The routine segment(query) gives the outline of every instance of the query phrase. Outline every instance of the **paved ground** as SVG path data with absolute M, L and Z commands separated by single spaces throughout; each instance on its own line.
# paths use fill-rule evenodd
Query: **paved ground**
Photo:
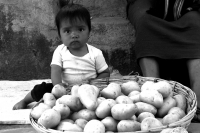
M 25 126 L 20 128 L 9 129 L 5 130 L 7 129 L 3 130 L 0 130 L 0 133 L 39 133 L 37 131 L 30 126 L 28 127 Z
M 26 113 L 24 117 L 26 117 L 27 118 L 22 118 L 21 121 L 12 121 L 4 120 L 4 116 L 10 114 L 10 116 L 11 118 L 13 114 L 14 116 L 16 113 L 16 112 L 12 110 L 13 106 L 25 96 L 36 84 L 39 84 L 43 82 L 50 82 L 50 79 L 42 79 L 44 80 L 39 80 L 21 81 L 9 81 L 3 80 L 5 81 L 0 81 L 0 133 L 38 133 L 32 127 L 28 118 L 28 114 Z M 31 110 L 30 109 L 35 103 L 32 104 L 31 103 L 27 110 Z M 17 113 L 18 114 L 22 114 L 23 112 L 22 110 L 22 113 L 18 112 Z
M 0 112 L 9 111 L 7 110 L 12 110 L 12 108 L 16 102 L 20 101 L 33 87 L 37 84 L 39 84 L 43 82 L 43 81 L 47 82 L 51 82 L 50 81 L 49 79 L 46 79 L 42 80 L 38 80 L 22 81 L 0 81 Z

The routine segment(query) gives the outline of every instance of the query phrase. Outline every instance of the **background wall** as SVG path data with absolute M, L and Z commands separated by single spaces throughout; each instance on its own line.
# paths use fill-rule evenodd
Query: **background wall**
M 54 19 L 55 15 L 59 9 L 58 4 L 58 0 L 0 0 L 0 80 L 19 80 L 42 79 L 50 78 L 50 63 L 54 49 L 61 43 L 54 23 Z M 134 50 L 135 32 L 134 28 L 127 19 L 126 14 L 126 8 L 127 4 L 126 0 L 73 0 L 73 2 L 81 4 L 88 8 L 92 17 L 92 31 L 90 36 L 89 43 L 99 48 L 103 51 L 105 57 L 108 64 L 118 70 L 122 75 L 126 75 L 133 71 L 136 72 L 140 72 L 135 59 Z

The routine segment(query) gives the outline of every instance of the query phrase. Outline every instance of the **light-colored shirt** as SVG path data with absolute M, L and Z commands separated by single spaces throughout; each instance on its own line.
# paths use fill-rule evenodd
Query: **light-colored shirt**
M 75 84 L 79 84 L 88 79 L 97 77 L 97 73 L 101 73 L 102 72 L 108 68 L 108 66 L 103 55 L 101 50 L 95 47 L 88 44 L 87 45 L 89 53 L 88 53 L 82 57 L 78 57 L 71 54 L 70 52 L 64 44 L 61 44 L 55 49 L 52 60 L 51 65 L 57 65 L 61 67 L 62 67 L 62 81 L 65 83 L 71 84 L 71 85 Z

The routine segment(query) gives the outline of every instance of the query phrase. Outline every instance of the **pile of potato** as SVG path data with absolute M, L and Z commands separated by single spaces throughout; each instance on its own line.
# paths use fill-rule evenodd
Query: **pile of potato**
M 124 132 L 145 131 L 175 122 L 183 118 L 186 114 L 186 99 L 184 95 L 178 94 L 173 96 L 172 86 L 166 81 L 160 81 L 156 82 L 150 81 L 146 81 L 141 87 L 137 82 L 133 81 L 128 81 L 121 84 L 113 82 L 106 87 L 101 90 L 95 86 L 88 84 L 78 85 L 74 85 L 71 89 L 71 94 L 67 95 L 69 90 L 67 88 L 64 84 L 58 84 L 53 88 L 51 93 L 45 93 L 43 97 L 43 102 L 39 103 L 38 106 L 34 107 L 31 112 L 32 117 L 37 120 L 38 124 L 42 125 L 48 129 L 50 128 L 56 130 L 94 133 L 117 132 Z M 170 132 L 164 132 L 167 133 L 172 133 Z

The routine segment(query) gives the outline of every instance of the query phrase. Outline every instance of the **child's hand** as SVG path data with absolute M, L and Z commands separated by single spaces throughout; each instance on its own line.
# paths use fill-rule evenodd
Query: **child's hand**
M 27 106 L 27 104 L 22 100 L 20 101 L 14 105 L 13 110 L 25 109 Z

